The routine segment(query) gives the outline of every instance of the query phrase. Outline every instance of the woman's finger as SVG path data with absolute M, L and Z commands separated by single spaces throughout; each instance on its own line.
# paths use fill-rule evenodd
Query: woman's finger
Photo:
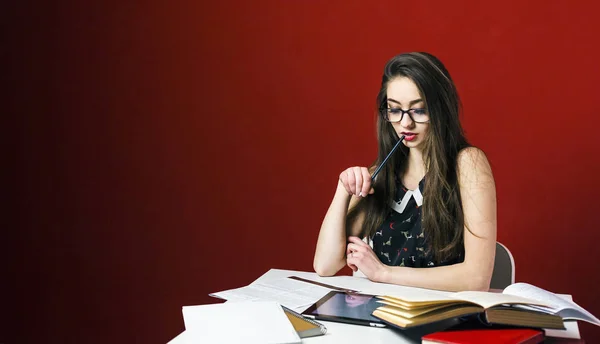
M 353 194 L 351 189 L 350 186 L 348 170 L 344 170 L 340 175 L 339 180 L 342 184 L 348 194 L 351 195 Z
M 347 255 L 354 252 L 358 252 L 365 249 L 363 247 L 353 243 L 349 243 L 347 246 Z
M 362 257 L 364 256 L 363 253 L 356 251 L 352 251 L 354 252 L 351 252 L 349 259 L 351 259 L 351 262 L 355 264 L 359 262 Z
M 367 168 L 362 166 L 361 171 L 362 187 L 359 195 L 363 197 L 368 196 L 366 195 L 371 194 L 370 190 L 372 189 L 371 186 L 371 177 Z
M 352 195 L 356 194 L 356 180 L 354 172 L 352 169 L 353 168 L 350 168 L 346 170 L 348 186 L 347 188 L 350 192 L 351 196 Z
M 362 175 L 361 168 L 359 167 L 354 167 L 353 170 L 355 178 L 355 195 L 358 197 L 362 189 L 363 180 Z
M 349 195 L 350 193 L 350 191 L 348 185 L 348 177 L 346 171 L 342 171 L 344 172 L 341 172 L 339 177 L 339 181 L 348 193 Z
M 346 260 L 346 265 L 352 269 L 353 271 L 357 271 L 358 269 L 357 265 L 356 264 L 355 258 L 351 256 L 347 256 L 349 257 Z
M 357 266 L 353 264 L 347 263 L 348 268 L 349 266 L 355 273 L 358 269 Z
M 348 239 L 349 242 L 354 244 L 359 245 L 362 247 L 366 247 L 365 246 L 370 248 L 370 246 L 361 239 L 359 237 L 353 236 L 349 236 Z

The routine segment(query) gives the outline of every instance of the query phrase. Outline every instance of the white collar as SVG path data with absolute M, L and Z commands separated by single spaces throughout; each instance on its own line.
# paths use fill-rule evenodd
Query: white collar
M 411 197 L 415 199 L 417 206 L 421 206 L 423 202 L 423 196 L 418 186 L 415 190 L 407 190 L 404 196 L 400 202 L 391 201 L 391 206 L 395 211 L 399 213 L 403 213 Z

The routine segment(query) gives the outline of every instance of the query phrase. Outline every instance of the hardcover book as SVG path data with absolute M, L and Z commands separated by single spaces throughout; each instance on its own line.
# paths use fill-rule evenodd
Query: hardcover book
M 565 300 L 550 292 L 526 283 L 517 283 L 508 287 L 501 293 L 470 291 L 453 293 L 445 295 L 424 293 L 422 296 L 405 298 L 401 295 L 379 297 L 382 306 L 377 308 L 371 315 L 400 328 L 409 328 L 443 320 L 475 314 L 479 314 L 481 320 L 490 324 L 496 324 L 537 328 L 564 329 L 564 320 L 581 320 L 600 325 L 600 320 L 574 302 Z

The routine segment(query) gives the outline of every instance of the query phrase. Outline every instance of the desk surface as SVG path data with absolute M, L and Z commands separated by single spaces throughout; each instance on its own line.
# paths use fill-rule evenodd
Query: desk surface
M 387 328 L 378 328 L 324 321 L 318 320 L 327 327 L 327 335 L 305 338 L 301 341 L 308 344 L 335 343 L 353 344 L 351 343 L 372 343 L 376 344 L 381 343 L 421 343 L 421 337 L 426 333 L 434 332 L 439 329 L 431 328 L 416 329 L 402 332 Z M 295 275 L 296 276 L 314 279 L 318 277 L 315 273 L 286 270 L 271 269 L 256 280 L 262 282 L 269 280 Z M 567 330 L 557 331 L 553 331 L 547 335 L 571 338 L 579 338 L 579 331 L 577 322 L 566 323 Z M 192 344 L 186 340 L 186 334 L 185 331 L 170 341 L 168 344 Z

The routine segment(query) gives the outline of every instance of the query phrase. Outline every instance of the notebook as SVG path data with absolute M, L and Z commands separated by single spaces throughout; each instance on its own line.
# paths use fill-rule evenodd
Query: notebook
M 322 324 L 311 319 L 306 318 L 300 314 L 284 306 L 281 306 L 283 309 L 286 315 L 298 334 L 302 338 L 312 337 L 315 336 L 324 335 L 327 331 L 326 327 Z
M 187 339 L 190 343 L 273 343 L 290 344 L 301 343 L 301 339 L 280 305 L 274 301 L 247 301 L 243 302 L 233 302 L 194 306 L 184 306 L 182 309 Z
M 529 329 L 506 329 L 500 330 L 480 329 L 478 330 L 452 331 L 443 331 L 427 335 L 422 338 L 422 344 L 476 344 L 480 343 L 495 344 L 535 344 L 543 342 L 544 338 L 543 332 L 539 330 Z

